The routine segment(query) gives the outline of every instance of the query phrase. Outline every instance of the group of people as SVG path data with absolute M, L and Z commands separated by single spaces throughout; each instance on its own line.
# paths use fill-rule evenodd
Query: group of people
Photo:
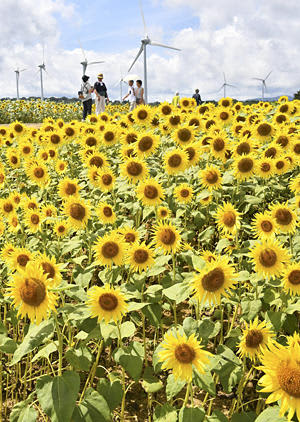
M 200 97 L 199 89 L 196 89 L 194 94 L 193 94 L 192 98 L 194 98 L 196 102 L 196 105 L 199 106 L 202 102 L 201 95 Z M 180 107 L 180 97 L 179 92 L 176 92 L 175 95 L 172 100 L 172 105 L 177 106 L 175 107 Z
M 96 116 L 105 111 L 105 107 L 109 100 L 106 84 L 103 81 L 103 74 L 99 72 L 98 77 L 98 81 L 92 86 L 89 82 L 89 76 L 85 75 L 82 76 L 82 81 L 81 89 L 78 93 L 79 97 L 82 101 L 83 105 L 83 120 L 92 113 L 92 92 L 95 96 Z M 133 110 L 137 105 L 144 104 L 144 91 L 141 80 L 136 80 L 136 86 L 134 86 L 134 81 L 129 79 L 128 86 L 129 84 L 128 94 L 121 100 L 124 101 L 128 98 L 130 105 L 130 110 Z

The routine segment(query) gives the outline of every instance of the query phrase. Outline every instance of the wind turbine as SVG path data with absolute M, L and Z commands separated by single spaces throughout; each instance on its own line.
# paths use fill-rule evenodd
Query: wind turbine
M 44 61 L 44 44 L 43 46 L 43 60 L 42 64 L 38 65 L 40 74 L 41 91 L 41 101 L 45 100 L 44 99 L 43 82 L 43 71 L 47 72 L 46 71 L 46 67 Z
M 80 39 L 79 42 L 83 55 L 84 59 L 81 63 L 81 64 L 83 67 L 83 74 L 84 76 L 88 65 L 92 65 L 97 64 L 104 63 L 104 61 L 100 61 L 88 62 L 85 52 L 81 44 Z
M 144 53 L 144 98 L 146 105 L 148 101 L 147 77 L 147 60 L 146 49 L 147 45 L 149 45 L 161 47 L 174 50 L 180 51 L 180 49 L 162 44 L 151 40 L 148 35 L 147 32 L 144 15 L 141 0 L 140 1 L 140 9 L 143 22 L 144 30 L 144 39 L 141 40 L 141 44 L 140 49 L 136 57 L 128 70 L 128 74 L 132 68 L 141 54 Z
M 264 79 L 260 78 L 252 78 L 252 79 L 261 81 L 262 83 L 262 101 L 264 101 L 264 95 L 265 91 L 267 88 L 266 84 L 265 82 L 272 72 L 271 70 L 266 77 Z
M 114 86 L 115 88 L 118 84 L 120 87 L 120 103 L 122 103 L 123 94 L 122 93 L 122 86 L 123 88 L 122 84 L 127 82 L 123 79 L 121 67 L 120 65 L 120 78 L 116 84 Z
M 16 75 L 16 82 L 17 96 L 17 100 L 21 99 L 20 98 L 19 93 L 19 81 L 20 73 L 28 69 L 25 68 L 20 70 L 19 69 L 18 67 L 15 71 Z
M 225 75 L 225 74 L 223 71 L 224 82 L 220 89 L 217 92 L 221 91 L 223 88 L 224 92 L 224 98 L 226 98 L 226 86 L 232 87 L 235 88 L 237 87 L 233 85 L 227 83 Z

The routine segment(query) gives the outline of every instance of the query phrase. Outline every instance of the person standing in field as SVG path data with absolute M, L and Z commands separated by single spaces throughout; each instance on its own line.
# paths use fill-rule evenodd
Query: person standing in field
M 199 93 L 199 89 L 197 89 L 196 88 L 195 93 L 192 98 L 194 98 L 197 104 L 197 106 L 201 105 L 202 102 L 201 97 Z
M 136 104 L 138 105 L 145 104 L 143 96 L 144 94 L 144 88 L 142 86 L 142 82 L 141 80 L 137 80 L 136 83 L 137 86 L 135 90 L 136 100 Z
M 180 98 L 179 93 L 180 92 L 176 92 L 175 95 L 172 100 L 172 105 L 177 106 L 175 107 L 179 107 Z
M 106 85 L 103 81 L 103 74 L 101 73 L 99 74 L 98 75 L 98 80 L 94 85 L 94 91 L 96 96 L 95 100 L 96 110 L 96 115 L 99 115 L 100 113 L 105 111 L 105 105 L 106 101 L 109 102 Z
M 79 94 L 79 98 L 81 99 L 83 106 L 83 122 L 86 118 L 88 114 L 89 116 L 92 112 L 92 98 L 91 93 L 93 92 L 93 88 L 88 81 L 89 77 L 90 76 L 84 75 L 82 77 L 83 84 L 82 82 L 81 89 Z
M 121 100 L 124 101 L 127 97 L 130 104 L 130 108 L 129 111 L 132 111 L 136 106 L 136 101 L 135 88 L 133 87 L 134 83 L 134 81 L 133 80 L 129 80 L 128 84 L 129 86 L 128 92 L 126 96 Z

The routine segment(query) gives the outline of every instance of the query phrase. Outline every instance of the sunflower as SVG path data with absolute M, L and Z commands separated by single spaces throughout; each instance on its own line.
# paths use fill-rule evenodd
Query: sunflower
M 165 118 L 173 113 L 174 109 L 174 107 L 170 104 L 166 102 L 162 102 L 158 108 L 159 115 Z
M 20 155 L 18 151 L 15 149 L 9 149 L 7 152 L 7 160 L 9 165 L 14 169 L 19 168 L 21 163 L 20 159 Z
M 200 255 L 201 258 L 207 263 L 209 263 L 213 261 L 216 261 L 218 256 L 215 253 L 208 250 L 203 250 Z
M 202 375 L 205 371 L 205 366 L 209 364 L 210 353 L 202 349 L 202 348 L 194 333 L 188 337 L 184 334 L 180 335 L 178 331 L 175 333 L 169 331 L 169 332 L 165 334 L 161 345 L 162 349 L 158 354 L 160 363 L 162 361 L 162 368 L 167 370 L 171 369 L 175 378 L 190 382 L 192 381 L 193 371 L 194 367 Z
M 274 334 L 269 324 L 264 321 L 260 322 L 259 321 L 257 316 L 254 321 L 250 321 L 250 324 L 245 323 L 245 328 L 242 332 L 242 337 L 238 347 L 238 352 L 242 358 L 245 356 L 253 360 L 260 356 L 263 351 L 267 349 L 268 344 L 273 341 Z
M 194 105 L 191 100 L 192 100 L 192 98 L 184 97 L 180 99 L 180 107 L 184 109 L 188 109 L 189 108 L 194 107 Z
M 38 232 L 41 228 L 42 220 L 40 212 L 36 210 L 28 210 L 25 216 L 25 223 L 31 233 L 35 233 Z
M 217 119 L 219 124 L 223 125 L 221 126 L 228 125 L 231 123 L 233 116 L 233 115 L 229 108 L 219 108 L 215 116 Z
M 122 265 L 124 260 L 126 249 L 126 245 L 123 239 L 118 235 L 114 233 L 111 233 L 98 238 L 93 248 L 96 256 L 96 264 L 111 267 L 113 264 L 118 265 Z
M 86 164 L 88 167 L 95 166 L 98 168 L 104 168 L 108 166 L 108 163 L 106 155 L 100 152 L 95 152 L 93 153 L 88 155 L 84 160 Z
M 0 214 L 3 216 L 7 217 L 15 213 L 15 208 L 16 208 L 15 204 L 11 198 L 10 197 L 6 198 L 0 199 Z
M 193 189 L 190 185 L 186 183 L 183 183 L 175 187 L 174 191 L 174 195 L 178 201 L 178 202 L 186 204 L 191 202 L 193 198 Z
M 287 203 L 278 204 L 274 204 L 270 207 L 270 211 L 272 216 L 275 220 L 277 225 L 282 232 L 287 233 L 292 233 L 296 230 L 297 217 L 296 213 L 289 207 Z
M 268 178 L 272 176 L 275 172 L 274 162 L 272 159 L 268 158 L 262 158 L 257 161 L 256 170 L 256 174 L 262 178 Z
M 25 193 L 24 195 L 23 193 L 21 201 L 21 205 L 26 213 L 27 210 L 36 210 L 39 208 L 39 204 L 36 198 L 32 197 L 28 197 Z
M 146 206 L 155 206 L 160 204 L 164 198 L 164 192 L 161 186 L 158 181 L 153 178 L 147 178 L 140 183 L 137 188 L 136 191 L 138 199 Z
M 248 156 L 242 156 L 235 159 L 233 165 L 235 177 L 239 180 L 243 181 L 253 176 L 255 172 L 256 168 L 255 160 L 254 156 L 250 155 L 246 155 Z
M 130 158 L 126 160 L 125 160 L 123 164 L 120 166 L 121 174 L 122 176 L 126 178 L 132 183 L 136 183 L 141 180 L 142 180 L 147 177 L 148 173 L 148 169 L 145 162 L 142 160 L 138 158 Z
M 126 243 L 132 244 L 138 241 L 139 237 L 139 233 L 134 229 L 128 226 L 123 226 L 125 227 L 118 228 L 118 233 L 121 234 L 121 235 Z
M 222 177 L 220 172 L 218 168 L 215 166 L 209 165 L 211 166 L 207 166 L 204 170 L 200 170 L 199 175 L 201 184 L 210 191 L 216 190 L 220 188 L 222 184 Z
M 33 154 L 34 150 L 34 148 L 31 142 L 27 140 L 23 140 L 19 145 L 18 148 L 21 156 L 25 158 L 29 157 Z
M 41 216 L 45 219 L 47 219 L 58 216 L 57 215 L 57 210 L 55 206 L 51 204 L 44 204 L 41 209 Z
M 126 303 L 126 298 L 119 288 L 113 288 L 108 285 L 110 284 L 105 284 L 104 287 L 93 286 L 87 293 L 88 297 L 86 304 L 89 309 L 92 318 L 98 318 L 99 324 L 103 319 L 107 325 L 112 319 L 116 323 L 122 320 L 122 318 L 127 312 L 128 307 Z
M 288 150 L 292 142 L 293 136 L 293 135 L 288 133 L 288 129 L 281 129 L 277 131 L 274 137 L 274 142 L 278 145 L 284 150 Z
M 290 190 L 296 194 L 300 194 L 300 175 L 296 176 L 290 181 L 289 186 Z
M 55 223 L 53 229 L 56 234 L 59 238 L 65 237 L 68 233 L 70 226 L 69 222 L 67 221 L 59 221 Z
M 84 229 L 87 223 L 90 216 L 90 208 L 89 203 L 85 202 L 85 201 L 78 197 L 69 197 L 66 201 L 64 205 L 64 213 L 68 218 L 71 227 L 77 229 Z
M 151 109 L 152 108 L 147 105 L 139 105 L 139 106 L 135 108 L 132 114 L 134 119 L 135 123 L 140 124 L 148 124 L 148 122 L 152 119 L 153 115 L 153 113 Z
M 96 148 L 99 146 L 100 142 L 100 138 L 94 134 L 92 133 L 88 133 L 81 137 L 80 141 L 83 146 L 83 147 L 92 148 Z
M 127 160 L 125 159 L 136 157 L 136 153 L 135 150 L 134 145 L 122 145 L 119 151 L 121 158 Z
M 288 265 L 284 270 L 282 276 L 282 285 L 285 291 L 292 295 L 300 295 L 300 264 L 298 263 L 293 262 Z
M 7 265 L 13 260 L 13 255 L 18 248 L 16 248 L 16 246 L 11 243 L 5 243 L 0 252 L 1 258 Z
M 133 271 L 138 272 L 146 271 L 147 269 L 152 267 L 154 263 L 154 257 L 153 259 L 154 251 L 143 242 L 142 244 L 137 243 L 131 244 L 131 245 L 127 252 L 127 263 Z
M 191 283 L 191 284 L 195 298 L 201 303 L 210 302 L 208 303 L 219 305 L 221 301 L 222 296 L 227 296 L 230 288 L 232 288 L 236 282 L 236 276 L 233 265 L 229 263 L 229 258 L 226 256 L 220 256 L 215 259 L 210 261 L 194 278 Z
M 245 137 L 241 139 L 233 146 L 233 154 L 236 158 L 236 156 L 240 156 L 252 154 L 254 150 L 256 147 L 256 145 L 253 140 L 248 139 L 250 138 Z
M 215 216 L 218 228 L 221 231 L 225 234 L 232 234 L 236 233 L 236 230 L 238 230 L 240 226 L 240 214 L 234 207 L 230 202 L 223 202 L 223 205 L 218 207 Z
M 57 172 L 58 173 L 63 173 L 67 170 L 68 164 L 67 162 L 62 160 L 58 160 L 55 165 L 55 169 Z
M 279 158 L 274 160 L 274 166 L 276 174 L 280 175 L 285 173 L 290 169 L 291 165 L 288 159 L 283 157 L 279 157 Z
M 115 125 L 107 125 L 104 130 L 101 134 L 102 138 L 102 141 L 105 146 L 110 146 L 115 145 L 118 141 L 119 143 L 119 132 L 116 127 Z
M 21 228 L 17 214 L 13 213 L 8 218 L 8 231 L 12 232 L 17 233 Z
M 195 136 L 195 129 L 191 126 L 187 124 L 183 125 L 181 125 L 180 128 L 174 130 L 172 136 L 177 143 L 182 147 L 184 147 L 194 142 Z
M 221 132 L 221 133 L 217 134 L 213 136 L 210 142 L 210 153 L 216 158 L 221 160 L 222 161 L 226 161 L 226 151 L 228 150 L 229 140 L 227 136 Z
M 54 256 L 49 257 L 44 253 L 39 253 L 39 255 L 35 258 L 34 262 L 39 266 L 40 266 L 47 278 L 48 282 L 51 287 L 56 286 L 57 286 L 61 283 L 62 277 L 60 270 L 61 266 L 61 264 L 57 264 Z
M 187 154 L 188 160 L 188 164 L 187 162 L 188 167 L 192 166 L 197 165 L 200 159 L 200 152 L 201 146 L 199 142 L 195 142 L 190 144 L 183 149 Z
M 18 121 L 16 121 L 10 125 L 10 128 L 13 132 L 15 137 L 25 136 L 27 130 L 25 125 Z
M 78 196 L 78 195 L 80 188 L 78 184 L 78 180 L 76 179 L 64 178 L 59 182 L 58 189 L 58 193 L 60 197 L 64 200 L 70 197 L 74 197 Z
M 28 249 L 24 248 L 14 248 L 14 250 L 11 254 L 9 261 L 10 264 L 13 269 L 17 269 L 17 271 L 24 271 L 28 263 L 29 262 L 33 260 L 33 255 Z
M 172 131 L 177 128 L 181 126 L 182 122 L 182 118 L 180 114 L 176 113 L 172 113 L 172 115 L 168 116 L 164 121 L 166 125 L 167 125 L 170 130 L 171 131 Z
M 139 133 L 131 128 L 121 133 L 120 140 L 122 144 L 127 146 L 130 145 L 134 144 L 138 139 Z
M 284 269 L 286 264 L 289 262 L 290 257 L 287 251 L 275 240 L 270 239 L 261 243 L 257 243 L 250 251 L 249 255 L 251 259 L 255 265 L 255 270 L 259 276 L 265 277 L 280 276 Z
M 98 216 L 100 221 L 104 224 L 114 224 L 116 220 L 116 216 L 114 211 L 111 205 L 110 206 L 107 202 L 103 202 L 98 204 L 96 211 L 97 216 Z
M 232 98 L 228 97 L 224 97 L 226 98 L 221 98 L 218 103 L 219 105 L 220 106 L 224 108 L 230 108 L 232 106 L 233 102 Z
M 45 165 L 37 162 L 38 161 L 31 161 L 33 162 L 28 162 L 26 166 L 26 169 L 28 176 L 32 182 L 36 183 L 39 187 L 43 188 L 50 182 L 49 177 L 47 169 Z
M 299 163 L 300 161 L 300 140 L 298 139 L 299 140 L 294 140 L 291 146 L 291 152 L 298 161 Z
M 275 219 L 268 213 L 256 213 L 254 219 L 252 223 L 252 231 L 254 232 L 254 236 L 262 240 L 266 240 L 274 237 L 275 233 L 277 233 L 277 225 Z
M 153 242 L 157 248 L 161 248 L 165 254 L 171 254 L 169 253 L 175 254 L 180 249 L 181 243 L 181 236 L 177 228 L 173 225 L 168 223 L 159 222 L 154 228 L 154 237 Z
M 74 139 L 75 139 L 79 132 L 78 129 L 77 125 L 74 125 L 70 123 L 68 124 L 66 124 L 61 130 L 61 132 L 63 136 L 65 141 L 71 141 Z
M 138 157 L 147 157 L 153 153 L 158 147 L 159 143 L 159 136 L 155 135 L 150 132 L 146 132 L 139 135 L 137 142 L 134 145 L 134 150 L 136 153 Z
M 299 344 L 295 344 L 294 347 L 288 348 L 277 343 L 273 344 L 271 343 L 263 352 L 260 358 L 262 364 L 258 369 L 265 373 L 257 383 L 263 388 L 259 392 L 267 393 L 271 393 L 266 400 L 266 405 L 279 400 L 280 406 L 280 410 L 279 414 L 282 418 L 287 412 L 288 421 L 291 421 L 296 411 L 298 420 L 300 420 L 300 372 L 299 368 L 300 354 L 300 348 Z
M 8 296 L 13 299 L 13 304 L 18 310 L 18 314 L 22 317 L 28 316 L 31 322 L 38 324 L 44 319 L 46 319 L 51 311 L 55 311 L 55 307 L 57 299 L 53 292 L 49 291 L 49 283 L 47 278 L 40 267 L 35 264 L 37 263 L 29 263 L 23 273 L 14 275 L 12 280 L 9 284 L 8 291 Z
M 167 152 L 164 156 L 164 164 L 166 173 L 170 175 L 174 175 L 184 171 L 187 168 L 188 164 L 188 154 L 184 151 L 180 149 L 174 149 L 172 150 Z
M 157 212 L 157 218 L 162 220 L 167 219 L 170 217 L 170 211 L 167 207 L 161 206 L 162 207 L 158 207 Z

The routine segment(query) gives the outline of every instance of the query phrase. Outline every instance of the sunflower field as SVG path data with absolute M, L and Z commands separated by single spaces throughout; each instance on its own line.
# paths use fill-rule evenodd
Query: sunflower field
M 0 354 L 0 422 L 107 422 L 111 421 L 168 422 L 271 422 L 300 421 L 300 232 L 299 227 L 300 205 L 300 102 L 281 97 L 277 103 L 260 103 L 249 106 L 225 97 L 216 104 L 208 103 L 196 107 L 192 99 L 182 98 L 179 109 L 166 102 L 154 107 L 141 105 L 129 113 L 125 107 L 112 107 L 99 116 L 91 115 L 85 123 L 56 113 L 44 120 L 40 128 L 26 127 L 21 116 L 8 126 L 0 126 L 0 234 L 1 287 Z

